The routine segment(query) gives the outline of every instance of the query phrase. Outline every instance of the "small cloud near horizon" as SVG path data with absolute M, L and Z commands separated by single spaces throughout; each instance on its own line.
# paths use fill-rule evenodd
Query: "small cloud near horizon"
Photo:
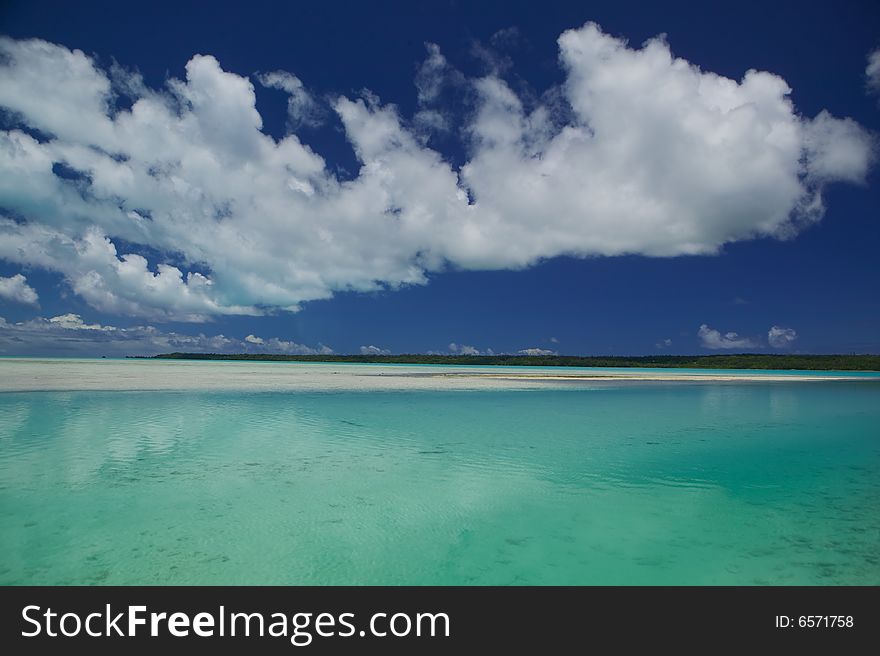
M 204 353 L 277 353 L 303 355 L 326 355 L 334 353 L 333 349 L 320 343 L 314 347 L 276 337 L 264 338 L 250 334 L 241 339 L 224 335 L 189 334 L 162 330 L 150 325 L 123 327 L 86 322 L 79 314 L 68 313 L 48 318 L 40 317 L 13 323 L 0 316 L 0 354 L 7 355 L 115 355 L 119 356 L 148 355 L 178 351 Z
M 474 356 L 479 355 L 494 355 L 494 352 L 490 347 L 483 351 L 471 345 L 459 344 L 453 342 L 448 345 L 448 352 L 453 355 L 470 355 Z
M 373 345 L 362 345 L 359 350 L 361 355 L 390 355 L 391 351 L 387 349 L 383 349 L 377 346 Z
M 540 356 L 559 355 L 556 351 L 534 347 L 532 348 L 528 348 L 517 351 L 517 355 L 536 356 Z
M 758 348 L 759 346 L 754 340 L 741 336 L 735 332 L 728 332 L 724 334 L 717 330 L 712 328 L 703 323 L 698 330 L 698 335 L 704 348 L 715 350 L 720 349 L 743 349 Z

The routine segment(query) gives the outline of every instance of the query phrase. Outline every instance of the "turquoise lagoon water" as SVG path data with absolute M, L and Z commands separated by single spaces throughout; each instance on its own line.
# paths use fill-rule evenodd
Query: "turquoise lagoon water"
M 277 391 L 125 391 L 7 392 L 0 395 L 0 584 L 880 584 L 880 381 L 692 383 L 611 382 L 586 385 L 561 384 L 537 389 Z

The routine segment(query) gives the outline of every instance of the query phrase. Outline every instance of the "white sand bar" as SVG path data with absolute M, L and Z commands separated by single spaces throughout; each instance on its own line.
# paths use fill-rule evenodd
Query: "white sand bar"
M 562 385 L 601 386 L 625 381 L 648 382 L 770 382 L 880 380 L 875 376 L 810 373 L 787 374 L 708 370 L 701 372 L 671 369 L 564 369 L 529 367 L 481 367 L 232 361 L 0 358 L 0 392 L 33 391 L 120 390 L 286 390 L 293 391 L 511 389 L 529 389 Z

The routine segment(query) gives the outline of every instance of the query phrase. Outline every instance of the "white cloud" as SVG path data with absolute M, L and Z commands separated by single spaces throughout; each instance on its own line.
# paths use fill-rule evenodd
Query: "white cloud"
M 559 343 L 559 339 L 555 337 L 550 337 L 549 341 L 552 343 L 557 344 Z
M 360 355 L 390 355 L 390 350 L 383 349 L 374 345 L 360 346 Z
M 430 103 L 436 100 L 440 94 L 450 68 L 438 45 L 429 42 L 425 44 L 428 55 L 419 67 L 415 79 L 415 85 L 417 89 L 417 98 L 420 104 Z
M 655 344 L 655 347 L 659 349 L 663 349 L 671 347 L 672 343 L 672 341 L 669 337 L 660 341 Z
M 100 324 L 88 324 L 83 321 L 80 315 L 70 313 L 48 318 L 48 322 L 50 329 L 55 327 L 67 330 L 78 330 L 108 332 L 113 332 L 120 329 L 110 326 L 104 326 Z M 21 325 L 32 325 L 33 322 L 27 322 Z M 38 320 L 33 325 L 39 325 L 40 318 Z
M 880 94 L 880 49 L 877 49 L 868 54 L 868 63 L 866 69 L 866 79 L 868 91 L 873 94 Z
M 27 305 L 37 306 L 39 300 L 37 292 L 27 284 L 27 280 L 25 276 L 21 274 L 17 274 L 10 277 L 0 277 L 0 299 L 3 299 Z
M 260 74 L 256 77 L 263 86 L 284 91 L 288 94 L 288 112 L 289 128 L 294 131 L 304 126 L 311 127 L 317 127 L 323 122 L 324 116 L 323 110 L 296 76 L 284 71 L 276 71 L 270 73 Z
M 451 88 L 463 88 L 467 83 L 466 78 L 456 69 L 450 65 L 436 43 L 425 43 L 427 55 L 417 70 L 414 82 L 417 90 L 417 97 L 419 109 L 412 118 L 412 124 L 416 135 L 423 144 L 434 134 L 447 133 L 452 129 L 453 120 L 449 109 L 440 109 L 439 104 L 444 91 Z
M 440 133 L 449 131 L 450 127 L 450 122 L 448 117 L 440 111 L 427 109 L 418 111 L 413 118 L 413 123 L 416 129 L 417 134 L 421 137 L 421 141 L 425 141 L 425 137 L 429 137 L 433 133 Z
M 814 179 L 820 181 L 832 181 L 837 180 L 858 183 L 863 181 L 867 167 L 866 159 L 868 155 L 862 146 L 866 137 L 864 129 L 851 119 L 836 119 L 823 109 L 812 121 L 805 124 L 802 131 L 802 138 L 807 160 L 805 171 L 808 179 Z M 811 202 L 821 202 L 821 198 L 817 195 Z
M 750 71 L 738 83 L 673 57 L 661 38 L 634 49 L 590 23 L 559 37 L 560 60 L 565 73 L 562 101 L 528 109 L 510 87 L 494 74 L 469 82 L 479 104 L 467 123 L 470 157 L 460 170 L 453 169 L 440 153 L 425 147 L 393 105 L 383 105 L 368 93 L 364 99 L 338 98 L 332 106 L 362 167 L 353 180 L 343 180 L 293 133 L 278 141 L 263 133 L 254 87 L 247 78 L 223 70 L 215 58 L 198 54 L 186 64 L 186 80 L 170 80 L 164 89 L 147 89 L 139 77 L 116 68 L 110 75 L 82 52 L 38 40 L 0 39 L 0 105 L 16 114 L 23 126 L 52 136 L 47 140 L 17 129 L 0 132 L 0 205 L 14 214 L 0 220 L 0 259 L 59 272 L 73 291 L 98 310 L 156 320 L 202 321 L 213 315 L 295 311 L 303 302 L 330 297 L 339 290 L 364 291 L 426 283 L 428 274 L 452 266 L 465 269 L 523 268 L 549 257 L 634 254 L 661 256 L 717 252 L 724 244 L 762 236 L 788 238 L 823 215 L 822 189 L 831 181 L 861 182 L 872 158 L 873 138 L 855 122 L 821 113 L 812 120 L 796 113 L 785 81 L 770 73 Z M 452 74 L 439 48 L 428 46 L 428 60 L 416 76 L 421 105 L 433 102 Z M 291 94 L 291 128 L 304 121 L 311 97 L 294 75 L 280 71 L 261 76 L 262 82 Z M 114 88 L 135 96 L 130 110 L 115 108 Z M 445 115 L 424 113 L 421 121 L 439 126 Z
M 273 337 L 265 340 L 250 335 L 243 340 L 222 335 L 189 334 L 160 330 L 150 325 L 125 328 L 86 322 L 77 314 L 70 313 L 49 318 L 37 318 L 22 322 L 10 323 L 0 316 L 0 353 L 7 355 L 51 354 L 64 355 L 152 355 L 164 352 L 243 353 L 328 354 L 334 352 L 328 347 L 320 344 L 315 348 Z
M 267 338 L 266 339 L 252 335 L 247 335 L 244 340 L 245 351 L 253 353 L 293 354 L 300 355 L 331 354 L 335 351 L 329 347 L 321 344 L 314 348 L 291 341 L 283 340 L 277 337 Z
M 558 355 L 555 351 L 539 348 L 528 348 L 517 351 L 517 354 L 521 355 L 534 356 L 539 356 Z
M 453 343 L 448 344 L 448 349 L 450 353 L 457 355 L 481 355 L 480 350 L 473 346 L 461 344 Z
M 771 347 L 781 349 L 788 348 L 797 338 L 797 332 L 793 329 L 773 325 L 768 332 L 768 342 Z
M 734 332 L 729 332 L 723 335 L 717 330 L 711 328 L 705 324 L 702 324 L 697 333 L 701 341 L 703 347 L 709 349 L 742 349 L 759 348 L 759 344 L 749 338 L 743 337 Z
M 203 321 L 213 314 L 239 314 L 260 315 L 262 311 L 255 307 L 219 303 L 213 296 L 214 281 L 196 271 L 184 273 L 174 265 L 158 263 L 153 271 L 144 257 L 137 254 L 118 254 L 115 245 L 95 226 L 87 226 L 80 237 L 72 237 L 60 230 L 36 223 L 24 224 L 0 217 L 0 257 L 45 268 L 63 274 L 74 291 L 96 309 L 117 314 L 146 316 L 159 320 L 175 318 L 184 321 Z

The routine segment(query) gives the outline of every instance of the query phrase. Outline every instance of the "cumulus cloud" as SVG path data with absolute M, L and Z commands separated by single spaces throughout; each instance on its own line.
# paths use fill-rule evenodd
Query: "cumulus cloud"
M 27 305 L 37 306 L 39 300 L 37 292 L 28 284 L 25 276 L 20 273 L 10 277 L 0 277 L 0 299 L 11 301 Z
M 873 94 L 880 95 L 880 47 L 868 54 L 868 63 L 865 71 L 867 87 L 868 91 Z
M 361 346 L 359 350 L 361 355 L 390 355 L 390 350 L 384 349 L 374 345 L 364 345 L 366 346 Z
M 51 354 L 64 355 L 152 355 L 164 352 L 243 353 L 327 354 L 334 353 L 331 348 L 322 344 L 312 347 L 276 338 L 264 339 L 249 335 L 243 340 L 223 335 L 190 334 L 161 330 L 153 326 L 120 327 L 85 322 L 80 315 L 70 313 L 49 318 L 41 317 L 26 321 L 11 323 L 0 316 L 0 353 L 7 355 Z
M 735 332 L 730 332 L 723 334 L 719 331 L 711 328 L 707 324 L 702 324 L 697 333 L 703 347 L 709 349 L 742 349 L 759 348 L 759 344 L 748 338 L 742 337 Z
M 779 349 L 788 348 L 797 338 L 797 332 L 793 329 L 773 325 L 768 332 L 768 342 L 771 347 Z
M 111 332 L 121 331 L 123 334 L 129 331 L 111 326 L 106 326 L 99 324 L 88 324 L 84 322 L 80 315 L 71 313 L 52 317 L 47 320 L 49 328 L 58 328 L 67 330 L 88 331 Z M 33 326 L 41 325 L 41 318 L 33 321 L 14 325 Z
M 671 347 L 672 343 L 672 341 L 669 337 L 660 341 L 655 344 L 655 347 L 659 349 L 663 349 Z
M 422 142 L 395 107 L 372 96 L 337 98 L 331 105 L 362 168 L 352 180 L 343 180 L 295 134 L 307 118 L 312 97 L 293 74 L 280 71 L 259 76 L 262 83 L 289 93 L 292 133 L 277 141 L 263 132 L 252 82 L 225 69 L 211 55 L 196 55 L 186 64 L 186 77 L 150 90 L 136 74 L 105 70 L 82 52 L 39 40 L 0 39 L 0 103 L 15 126 L 0 132 L 0 209 L 0 259 L 58 272 L 73 292 L 101 311 L 160 320 L 204 321 L 213 315 L 297 311 L 303 302 L 331 297 L 336 291 L 366 291 L 427 283 L 429 273 L 448 269 L 520 269 L 554 256 L 712 254 L 729 242 L 762 237 L 789 238 L 824 214 L 823 189 L 832 181 L 862 182 L 873 156 L 873 138 L 855 122 L 822 112 L 810 119 L 795 111 L 786 82 L 770 72 L 749 71 L 737 82 L 675 57 L 662 37 L 635 48 L 590 23 L 559 36 L 560 62 L 566 76 L 559 103 L 526 103 L 495 73 L 466 82 L 478 104 L 467 120 L 468 160 L 458 169 Z M 439 94 L 448 65 L 438 47 L 428 46 L 428 60 L 415 76 L 423 113 Z M 134 96 L 130 108 L 118 108 L 114 95 L 119 88 Z M 424 113 L 423 122 L 446 120 Z
M 542 356 L 557 355 L 557 352 L 551 350 L 539 348 L 528 348 L 517 351 L 517 354 L 521 355 L 532 356 Z
M 805 172 L 807 180 L 841 180 L 856 183 L 863 181 L 866 169 L 866 152 L 861 148 L 866 137 L 864 129 L 851 119 L 836 119 L 823 109 L 810 123 L 806 123 L 802 131 L 803 144 L 807 161 Z M 821 197 L 817 196 L 810 201 L 814 205 L 821 202 Z
M 158 320 L 176 319 L 184 321 L 203 321 L 212 315 L 221 314 L 260 315 L 263 311 L 257 307 L 222 303 L 213 297 L 214 281 L 197 271 L 182 272 L 178 267 L 160 262 L 152 269 L 144 256 L 135 253 L 119 254 L 113 242 L 97 226 L 86 226 L 80 236 L 70 236 L 67 231 L 36 223 L 23 224 L 0 216 L 0 258 L 42 267 L 63 274 L 72 290 L 98 310 L 121 315 L 146 316 Z

